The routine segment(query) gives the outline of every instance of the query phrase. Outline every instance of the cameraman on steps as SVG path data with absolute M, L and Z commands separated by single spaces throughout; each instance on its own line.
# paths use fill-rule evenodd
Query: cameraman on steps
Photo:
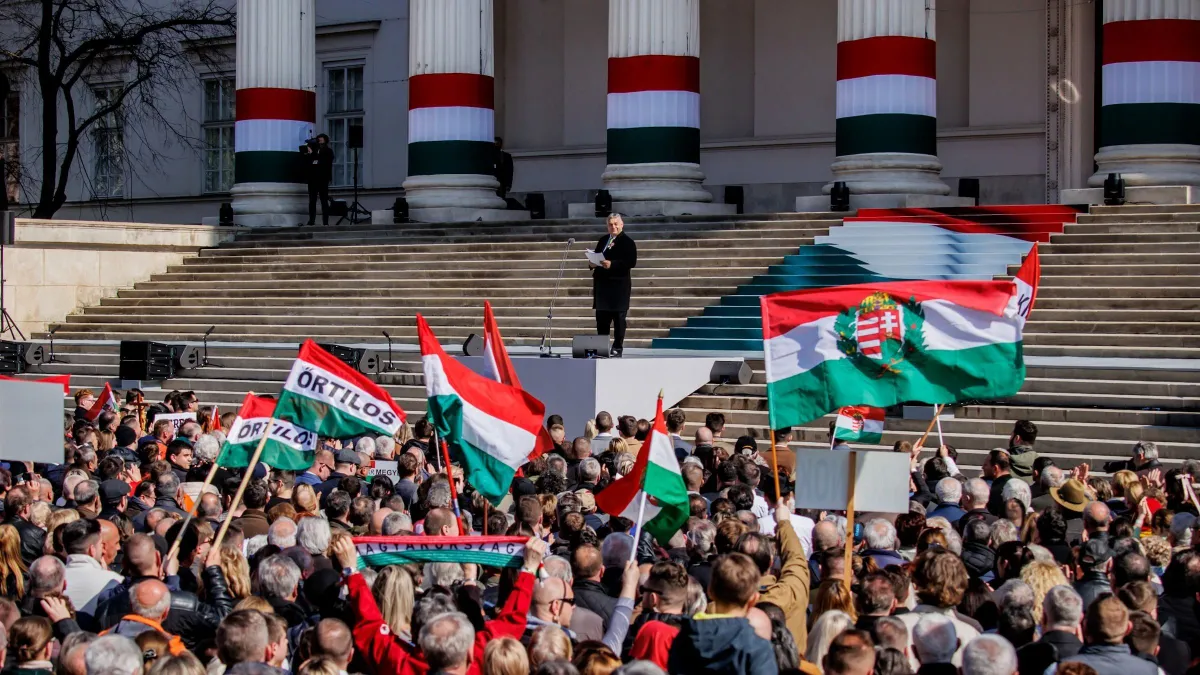
M 323 225 L 328 226 L 330 202 L 329 197 L 329 185 L 332 179 L 332 167 L 334 160 L 334 155 L 329 145 L 329 137 L 323 133 L 313 139 L 309 139 L 301 149 L 303 156 L 308 187 L 309 210 L 308 225 L 315 225 L 316 203 L 319 196 L 322 207 Z

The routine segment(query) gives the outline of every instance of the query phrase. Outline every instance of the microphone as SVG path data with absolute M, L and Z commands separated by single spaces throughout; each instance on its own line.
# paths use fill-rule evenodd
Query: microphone
M 572 238 L 569 238 L 567 243 L 568 245 L 569 246 L 574 245 L 575 241 L 576 241 L 575 238 L 571 237 Z
M 215 325 L 213 325 L 206 331 L 204 335 L 207 337 L 209 335 L 215 330 Z
M 382 334 L 389 340 L 391 339 L 389 333 L 386 331 L 381 331 Z

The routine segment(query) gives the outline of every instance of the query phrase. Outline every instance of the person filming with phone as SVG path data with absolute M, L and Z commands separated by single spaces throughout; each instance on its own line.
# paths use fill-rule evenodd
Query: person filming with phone
M 300 148 L 303 156 L 308 187 L 309 213 L 307 225 L 315 225 L 316 203 L 319 197 L 321 203 L 323 225 L 328 226 L 330 205 L 329 192 L 329 185 L 332 179 L 332 168 L 334 160 L 334 154 L 329 146 L 329 137 L 323 133 L 308 141 Z

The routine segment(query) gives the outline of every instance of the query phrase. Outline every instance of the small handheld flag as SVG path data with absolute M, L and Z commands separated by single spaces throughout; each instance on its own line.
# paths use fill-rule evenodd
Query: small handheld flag
M 85 414 L 86 419 L 93 422 L 97 420 L 102 413 L 106 410 L 114 412 L 119 409 L 119 405 L 115 395 L 109 383 L 106 383 L 103 390 L 97 399 Z
M 885 409 L 866 406 L 848 406 L 840 409 L 834 431 L 834 439 L 871 445 L 881 443 L 884 428 Z

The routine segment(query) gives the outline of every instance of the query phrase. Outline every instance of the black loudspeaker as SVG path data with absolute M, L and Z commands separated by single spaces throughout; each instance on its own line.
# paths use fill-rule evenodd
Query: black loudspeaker
M 15 241 L 15 212 L 4 210 L 0 210 L 0 244 L 5 246 L 14 245 Z M 0 193 L 4 193 L 5 189 L 5 185 L 0 182 Z
M 737 185 L 724 187 L 724 202 L 727 204 L 733 204 L 737 206 L 736 213 L 740 215 L 744 213 L 744 202 L 745 198 L 743 186 Z
M 960 197 L 973 199 L 976 206 L 978 206 L 980 197 L 980 180 L 977 178 L 960 178 L 958 185 L 958 196 Z
M 201 363 L 201 352 L 196 346 L 185 346 L 178 348 L 175 359 L 176 368 L 183 370 L 199 368 Z
M 176 356 L 179 348 L 172 345 L 146 341 L 122 341 L 120 347 L 119 380 L 144 380 L 159 381 L 174 378 L 176 370 Z
M 1103 184 L 1103 201 L 1106 206 L 1120 206 L 1125 204 L 1125 182 L 1121 174 L 1115 173 L 1109 173 L 1106 178 Z
M 49 360 L 49 353 L 45 345 L 38 343 L 29 343 L 24 355 L 24 360 L 27 365 L 35 366 L 39 366 L 45 363 Z
M 325 350 L 344 363 L 364 374 L 377 374 L 382 371 L 383 362 L 379 353 L 374 350 L 350 347 L 329 343 L 319 343 L 318 346 Z
M 710 372 L 710 383 L 747 385 L 751 383 L 752 371 L 749 365 L 744 361 L 716 361 Z
M 595 216 L 601 218 L 605 218 L 612 213 L 613 201 L 610 193 L 606 190 L 598 190 L 595 201 Z
M 572 342 L 572 358 L 607 358 L 610 352 L 610 343 L 609 336 L 605 335 L 578 335 L 573 337 Z
M 360 124 L 353 124 L 348 127 L 347 140 L 347 147 L 350 149 L 360 149 L 364 147 L 364 127 Z
M 395 199 L 393 207 L 393 223 L 396 224 L 407 223 L 409 219 L 409 207 L 406 199 L 402 197 Z
M 359 372 L 371 375 L 376 375 L 384 371 L 384 361 L 379 351 L 369 349 L 365 349 L 359 359 L 358 368 Z
M 472 332 L 466 339 L 463 344 L 462 349 L 464 356 L 479 356 L 483 354 L 484 340 Z
M 850 210 L 850 191 L 847 184 L 842 181 L 838 181 L 832 186 L 830 194 L 830 210 L 834 212 L 844 212 Z
M 546 219 L 546 213 L 545 196 L 541 193 L 529 193 L 526 197 L 526 202 L 525 207 L 530 213 L 531 219 L 536 220 Z
M 330 211 L 329 215 L 333 217 L 342 218 L 347 216 L 349 212 L 349 206 L 345 200 L 332 200 L 330 203 Z
M 222 203 L 219 209 L 219 225 L 233 225 L 234 221 L 234 213 L 230 203 Z
M 27 364 L 25 357 L 29 347 L 28 343 L 20 342 L 0 341 L 0 374 L 9 375 L 25 373 Z

